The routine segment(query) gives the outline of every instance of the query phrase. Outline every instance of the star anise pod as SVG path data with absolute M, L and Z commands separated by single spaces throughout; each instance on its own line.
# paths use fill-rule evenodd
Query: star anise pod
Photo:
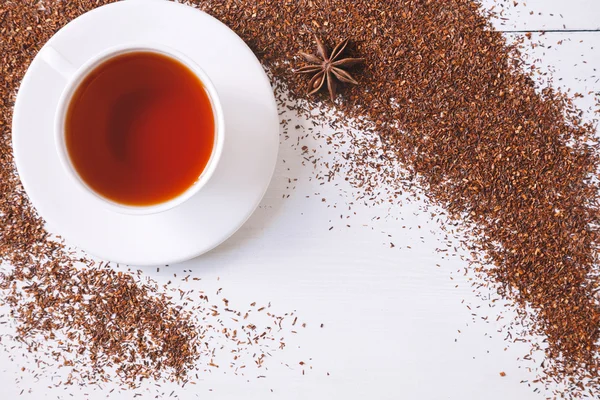
M 316 93 L 327 83 L 327 87 L 332 101 L 335 99 L 338 83 L 337 81 L 353 84 L 359 84 L 345 69 L 354 65 L 364 62 L 364 58 L 341 58 L 341 55 L 347 47 L 349 40 L 345 39 L 337 45 L 329 55 L 325 46 L 321 40 L 315 36 L 317 47 L 318 56 L 302 52 L 298 52 L 309 64 L 302 67 L 294 72 L 299 73 L 314 74 L 308 84 L 309 95 Z

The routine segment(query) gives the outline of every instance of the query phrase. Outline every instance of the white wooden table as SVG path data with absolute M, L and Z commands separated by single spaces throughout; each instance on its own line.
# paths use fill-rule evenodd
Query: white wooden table
M 313 168 L 302 165 L 301 147 L 319 148 L 312 138 L 303 139 L 300 146 L 295 145 L 302 130 L 289 129 L 290 140 L 282 140 L 278 166 L 271 185 L 260 207 L 244 227 L 227 242 L 208 254 L 181 265 L 144 271 L 161 284 L 189 269 L 202 280 L 182 283 L 182 289 L 196 288 L 211 293 L 223 288 L 222 295 L 241 308 L 251 302 L 266 303 L 270 301 L 275 312 L 295 311 L 308 326 L 295 335 L 286 333 L 287 347 L 266 361 L 266 369 L 246 371 L 246 376 L 236 376 L 225 368 L 203 375 L 197 385 L 189 385 L 182 389 L 170 384 L 163 387 L 167 398 L 172 389 L 182 399 L 394 399 L 543 399 L 548 393 L 534 393 L 534 387 L 520 382 L 533 380 L 536 376 L 526 368 L 535 366 L 516 360 L 528 351 L 528 345 L 509 344 L 500 330 L 503 324 L 494 322 L 503 305 L 492 308 L 475 296 L 468 280 L 464 275 L 465 262 L 435 250 L 443 245 L 439 228 L 415 201 L 390 211 L 385 207 L 353 207 L 356 215 L 340 220 L 345 199 L 335 184 L 324 185 L 312 178 Z M 585 94 L 578 104 L 586 108 L 593 103 L 593 97 L 586 93 L 600 89 L 600 0 L 530 0 L 514 8 L 512 0 L 498 3 L 505 5 L 504 20 L 495 24 L 510 37 L 529 31 L 547 45 L 528 52 L 551 70 L 555 84 Z M 24 388 L 23 399 L 62 398 L 106 399 L 110 385 L 101 390 L 90 388 L 47 389 L 50 379 L 26 377 L 17 385 L 14 380 L 21 376 L 18 353 L 0 352 L 0 397 L 14 400 Z M 139 392 L 146 398 L 154 398 L 155 390 L 142 389 L 135 391 L 114 391 L 109 398 L 129 399 Z M 299 360 L 313 366 L 303 376 Z M 290 125 L 310 126 L 308 121 L 295 119 Z M 480 306 L 474 319 L 467 305 L 473 308 Z M 512 314 L 509 308 L 501 313 L 507 318 Z M 287 181 L 296 178 L 294 190 Z M 480 318 L 489 315 L 489 324 Z M 551 31 L 540 37 L 541 30 Z M 491 7 L 493 0 L 484 0 Z M 390 249 L 390 240 L 397 246 Z

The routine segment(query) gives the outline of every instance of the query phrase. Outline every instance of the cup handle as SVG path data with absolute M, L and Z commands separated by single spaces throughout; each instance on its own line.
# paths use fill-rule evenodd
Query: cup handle
M 67 81 L 71 80 L 77 70 L 73 64 L 69 61 L 52 46 L 47 45 L 40 51 L 39 55 L 42 59 L 48 65 L 61 75 Z

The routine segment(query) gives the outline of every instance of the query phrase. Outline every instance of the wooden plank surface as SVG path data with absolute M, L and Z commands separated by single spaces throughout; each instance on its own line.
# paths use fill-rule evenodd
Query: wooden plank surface
M 547 31 L 551 30 L 564 31 L 600 30 L 600 2 L 596 0 L 480 0 L 486 9 L 492 9 L 499 14 L 494 24 L 498 30 L 509 31 L 533 31 L 542 30 Z
M 527 345 L 509 345 L 503 340 L 502 323 L 484 321 L 495 321 L 503 307 L 501 303 L 491 308 L 474 295 L 459 252 L 453 257 L 437 251 L 444 243 L 439 226 L 421 211 L 423 204 L 413 201 L 396 208 L 355 206 L 350 219 L 340 219 L 341 210 L 349 198 L 344 196 L 345 185 L 322 185 L 314 179 L 312 166 L 304 166 L 300 147 L 321 148 L 326 157 L 327 145 L 312 137 L 297 139 L 304 133 L 302 129 L 289 131 L 290 139 L 282 140 L 276 173 L 261 206 L 244 227 L 222 246 L 200 258 L 167 268 L 144 270 L 149 276 L 161 283 L 186 275 L 182 271 L 190 270 L 203 281 L 182 283 L 180 287 L 214 293 L 220 288 L 234 307 L 243 307 L 251 302 L 272 303 L 272 309 L 279 313 L 295 310 L 307 326 L 294 335 L 286 335 L 287 347 L 285 351 L 274 353 L 262 370 L 249 368 L 245 376 L 236 376 L 226 369 L 220 369 L 201 377 L 197 385 L 179 389 L 173 385 L 165 385 L 162 390 L 168 395 L 173 390 L 183 399 L 209 398 L 220 399 L 438 399 L 541 399 L 545 397 L 521 381 L 531 381 L 536 377 L 526 369 L 534 365 L 516 361 L 529 350 Z M 600 91 L 597 68 L 600 64 L 600 32 L 556 32 L 533 36 L 545 45 L 527 49 L 529 59 L 551 72 L 553 84 L 586 95 L 579 103 L 584 109 L 593 105 L 593 97 L 587 93 Z M 527 7 L 543 11 L 539 15 L 511 9 L 504 14 L 513 30 L 571 29 L 580 30 L 599 29 L 600 2 L 583 0 L 569 1 L 529 1 Z M 71 398 L 103 399 L 112 386 L 104 385 L 102 390 L 90 388 L 47 389 L 55 382 L 45 378 L 27 379 L 15 386 L 15 378 L 23 375 L 19 368 L 20 353 L 0 353 L 0 393 L 9 399 L 17 398 L 23 388 L 22 399 Z M 312 127 L 311 121 L 284 114 L 293 119 L 289 126 Z M 115 390 L 110 399 L 131 399 L 135 392 Z M 154 398 L 154 388 L 136 390 L 146 398 Z M 303 376 L 300 360 L 313 365 Z M 479 307 L 475 318 L 466 306 Z M 511 315 L 510 308 L 501 313 L 508 319 Z M 289 179 L 297 180 L 291 189 Z

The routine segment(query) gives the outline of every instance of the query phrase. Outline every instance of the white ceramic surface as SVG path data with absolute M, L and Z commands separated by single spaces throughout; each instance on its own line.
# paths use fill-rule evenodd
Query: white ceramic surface
M 277 109 L 269 81 L 254 54 L 237 35 L 211 16 L 187 6 L 166 1 L 130 0 L 98 8 L 72 21 L 51 38 L 32 63 L 22 83 L 18 94 L 13 121 L 13 140 L 16 164 L 23 184 L 34 206 L 55 232 L 92 254 L 108 260 L 135 265 L 161 265 L 187 260 L 210 250 L 231 236 L 249 217 L 256 208 L 268 185 L 276 162 L 278 146 L 278 122 Z M 222 156 L 211 180 L 196 195 L 177 207 L 158 214 L 146 215 L 129 215 L 117 213 L 90 199 L 88 193 L 66 173 L 57 154 L 53 132 L 55 112 L 70 75 L 68 64 L 76 71 L 96 56 L 116 46 L 138 42 L 152 43 L 171 48 L 187 56 L 203 69 L 213 82 L 222 106 L 227 135 L 224 141 Z

